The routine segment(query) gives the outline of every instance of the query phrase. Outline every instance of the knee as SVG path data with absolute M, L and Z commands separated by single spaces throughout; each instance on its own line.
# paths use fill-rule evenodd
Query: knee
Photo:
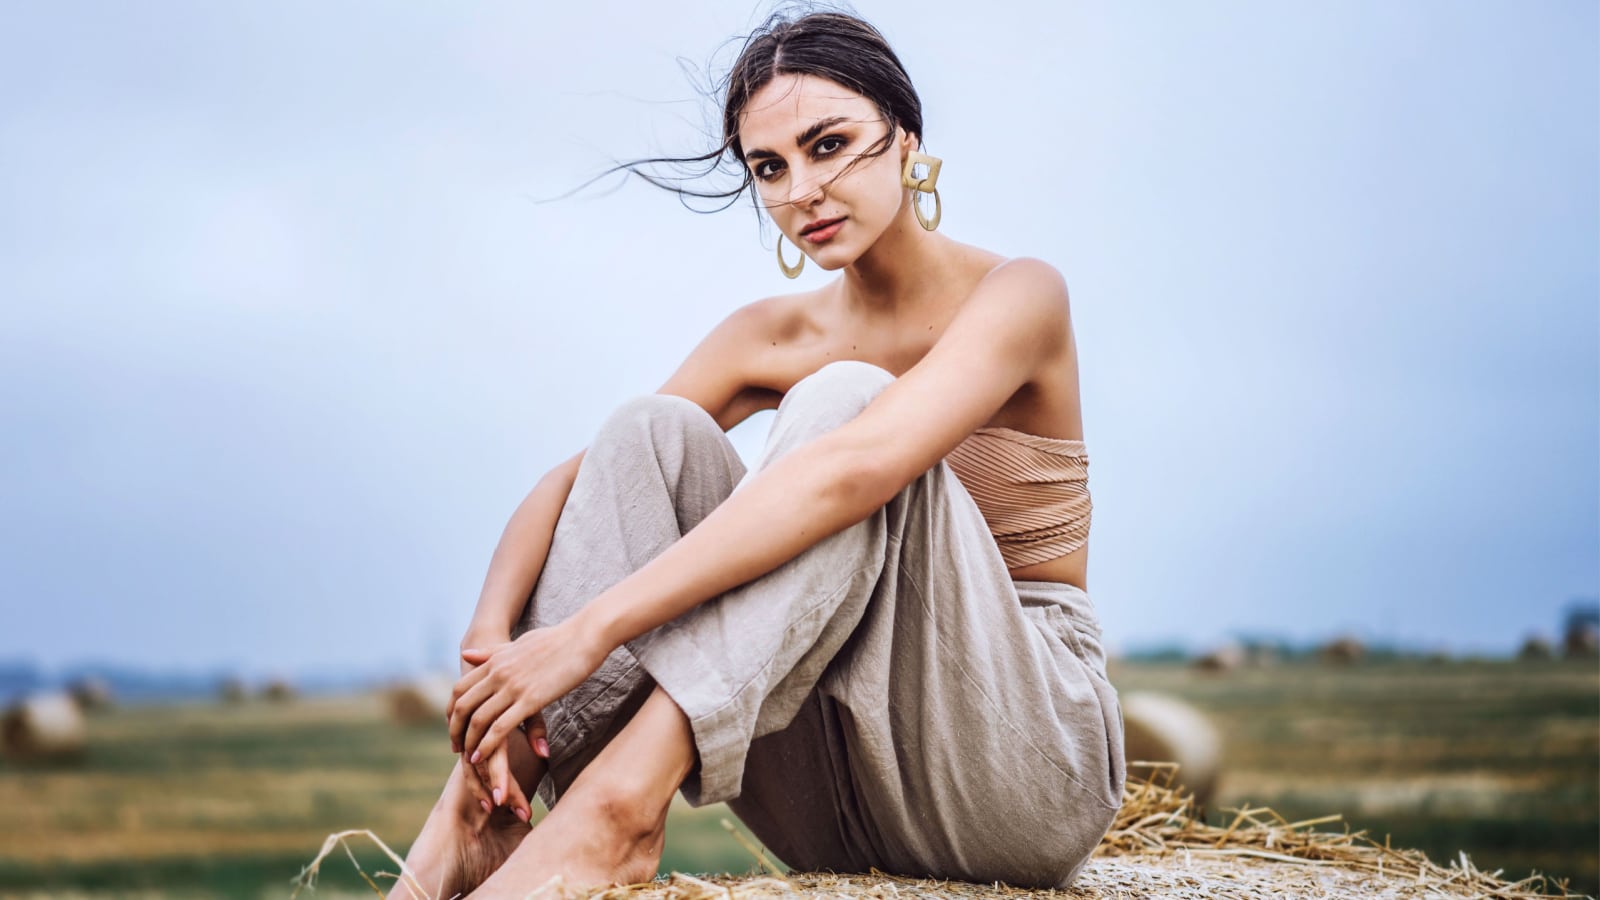
M 651 433 L 662 426 L 683 431 L 708 428 L 720 433 L 720 427 L 712 416 L 696 402 L 677 395 L 652 393 L 635 396 L 617 405 L 599 429 L 602 435 L 620 432 L 634 434 Z
M 797 382 L 785 395 L 779 410 L 780 416 L 797 408 L 805 408 L 809 415 L 821 415 L 834 420 L 829 427 L 848 421 L 863 410 L 885 388 L 895 380 L 895 376 L 878 366 L 860 360 L 839 360 L 826 365 Z

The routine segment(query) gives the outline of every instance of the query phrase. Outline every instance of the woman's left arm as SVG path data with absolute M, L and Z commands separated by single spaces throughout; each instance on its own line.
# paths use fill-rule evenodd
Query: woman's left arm
M 1056 269 L 1037 259 L 1017 258 L 988 273 L 923 360 L 885 388 L 856 418 L 798 447 L 761 469 L 678 541 L 557 626 L 529 631 L 513 642 L 466 652 L 467 661 L 483 663 L 456 683 L 450 714 L 451 737 L 466 753 L 487 755 L 521 722 L 586 679 L 613 649 L 710 599 L 777 568 L 817 542 L 866 518 L 980 427 L 1070 341 L 1067 287 Z

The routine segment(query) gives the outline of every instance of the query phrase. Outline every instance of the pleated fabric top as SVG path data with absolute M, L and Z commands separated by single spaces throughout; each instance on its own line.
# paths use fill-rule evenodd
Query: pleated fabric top
M 1088 459 L 1084 441 L 1039 436 L 1004 427 L 980 427 L 944 458 L 977 504 L 996 540 L 1008 569 L 1063 556 L 1087 544 L 1092 508 L 1087 479 Z

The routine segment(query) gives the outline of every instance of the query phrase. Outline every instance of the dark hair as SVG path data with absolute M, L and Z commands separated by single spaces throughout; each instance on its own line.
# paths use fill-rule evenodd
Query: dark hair
M 709 93 L 722 105 L 720 145 L 704 155 L 685 157 L 657 157 L 619 163 L 584 184 L 624 169 L 657 186 L 677 193 L 682 203 L 685 197 L 728 198 L 728 202 L 710 212 L 728 208 L 746 188 L 759 209 L 760 201 L 750 169 L 746 166 L 738 134 L 739 118 L 750 98 L 781 73 L 808 74 L 827 79 L 861 94 L 876 106 L 889 127 L 885 136 L 865 149 L 839 176 L 863 160 L 880 156 L 893 148 L 897 124 L 916 136 L 920 146 L 923 135 L 922 110 L 919 98 L 902 63 L 876 28 L 853 13 L 809 3 L 784 6 L 769 14 L 763 23 L 745 37 L 737 59 Z M 739 178 L 738 185 L 728 190 L 693 190 L 671 183 L 704 178 L 731 163 Z M 642 170 L 641 166 L 669 163 L 691 172 L 687 177 L 665 178 Z M 699 172 L 689 167 L 695 163 L 705 164 Z

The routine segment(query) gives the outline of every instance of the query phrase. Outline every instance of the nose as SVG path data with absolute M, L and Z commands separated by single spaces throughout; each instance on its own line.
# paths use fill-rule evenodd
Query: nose
M 817 205 L 823 198 L 825 180 L 821 171 L 794 170 L 792 173 L 788 203 L 798 209 Z

